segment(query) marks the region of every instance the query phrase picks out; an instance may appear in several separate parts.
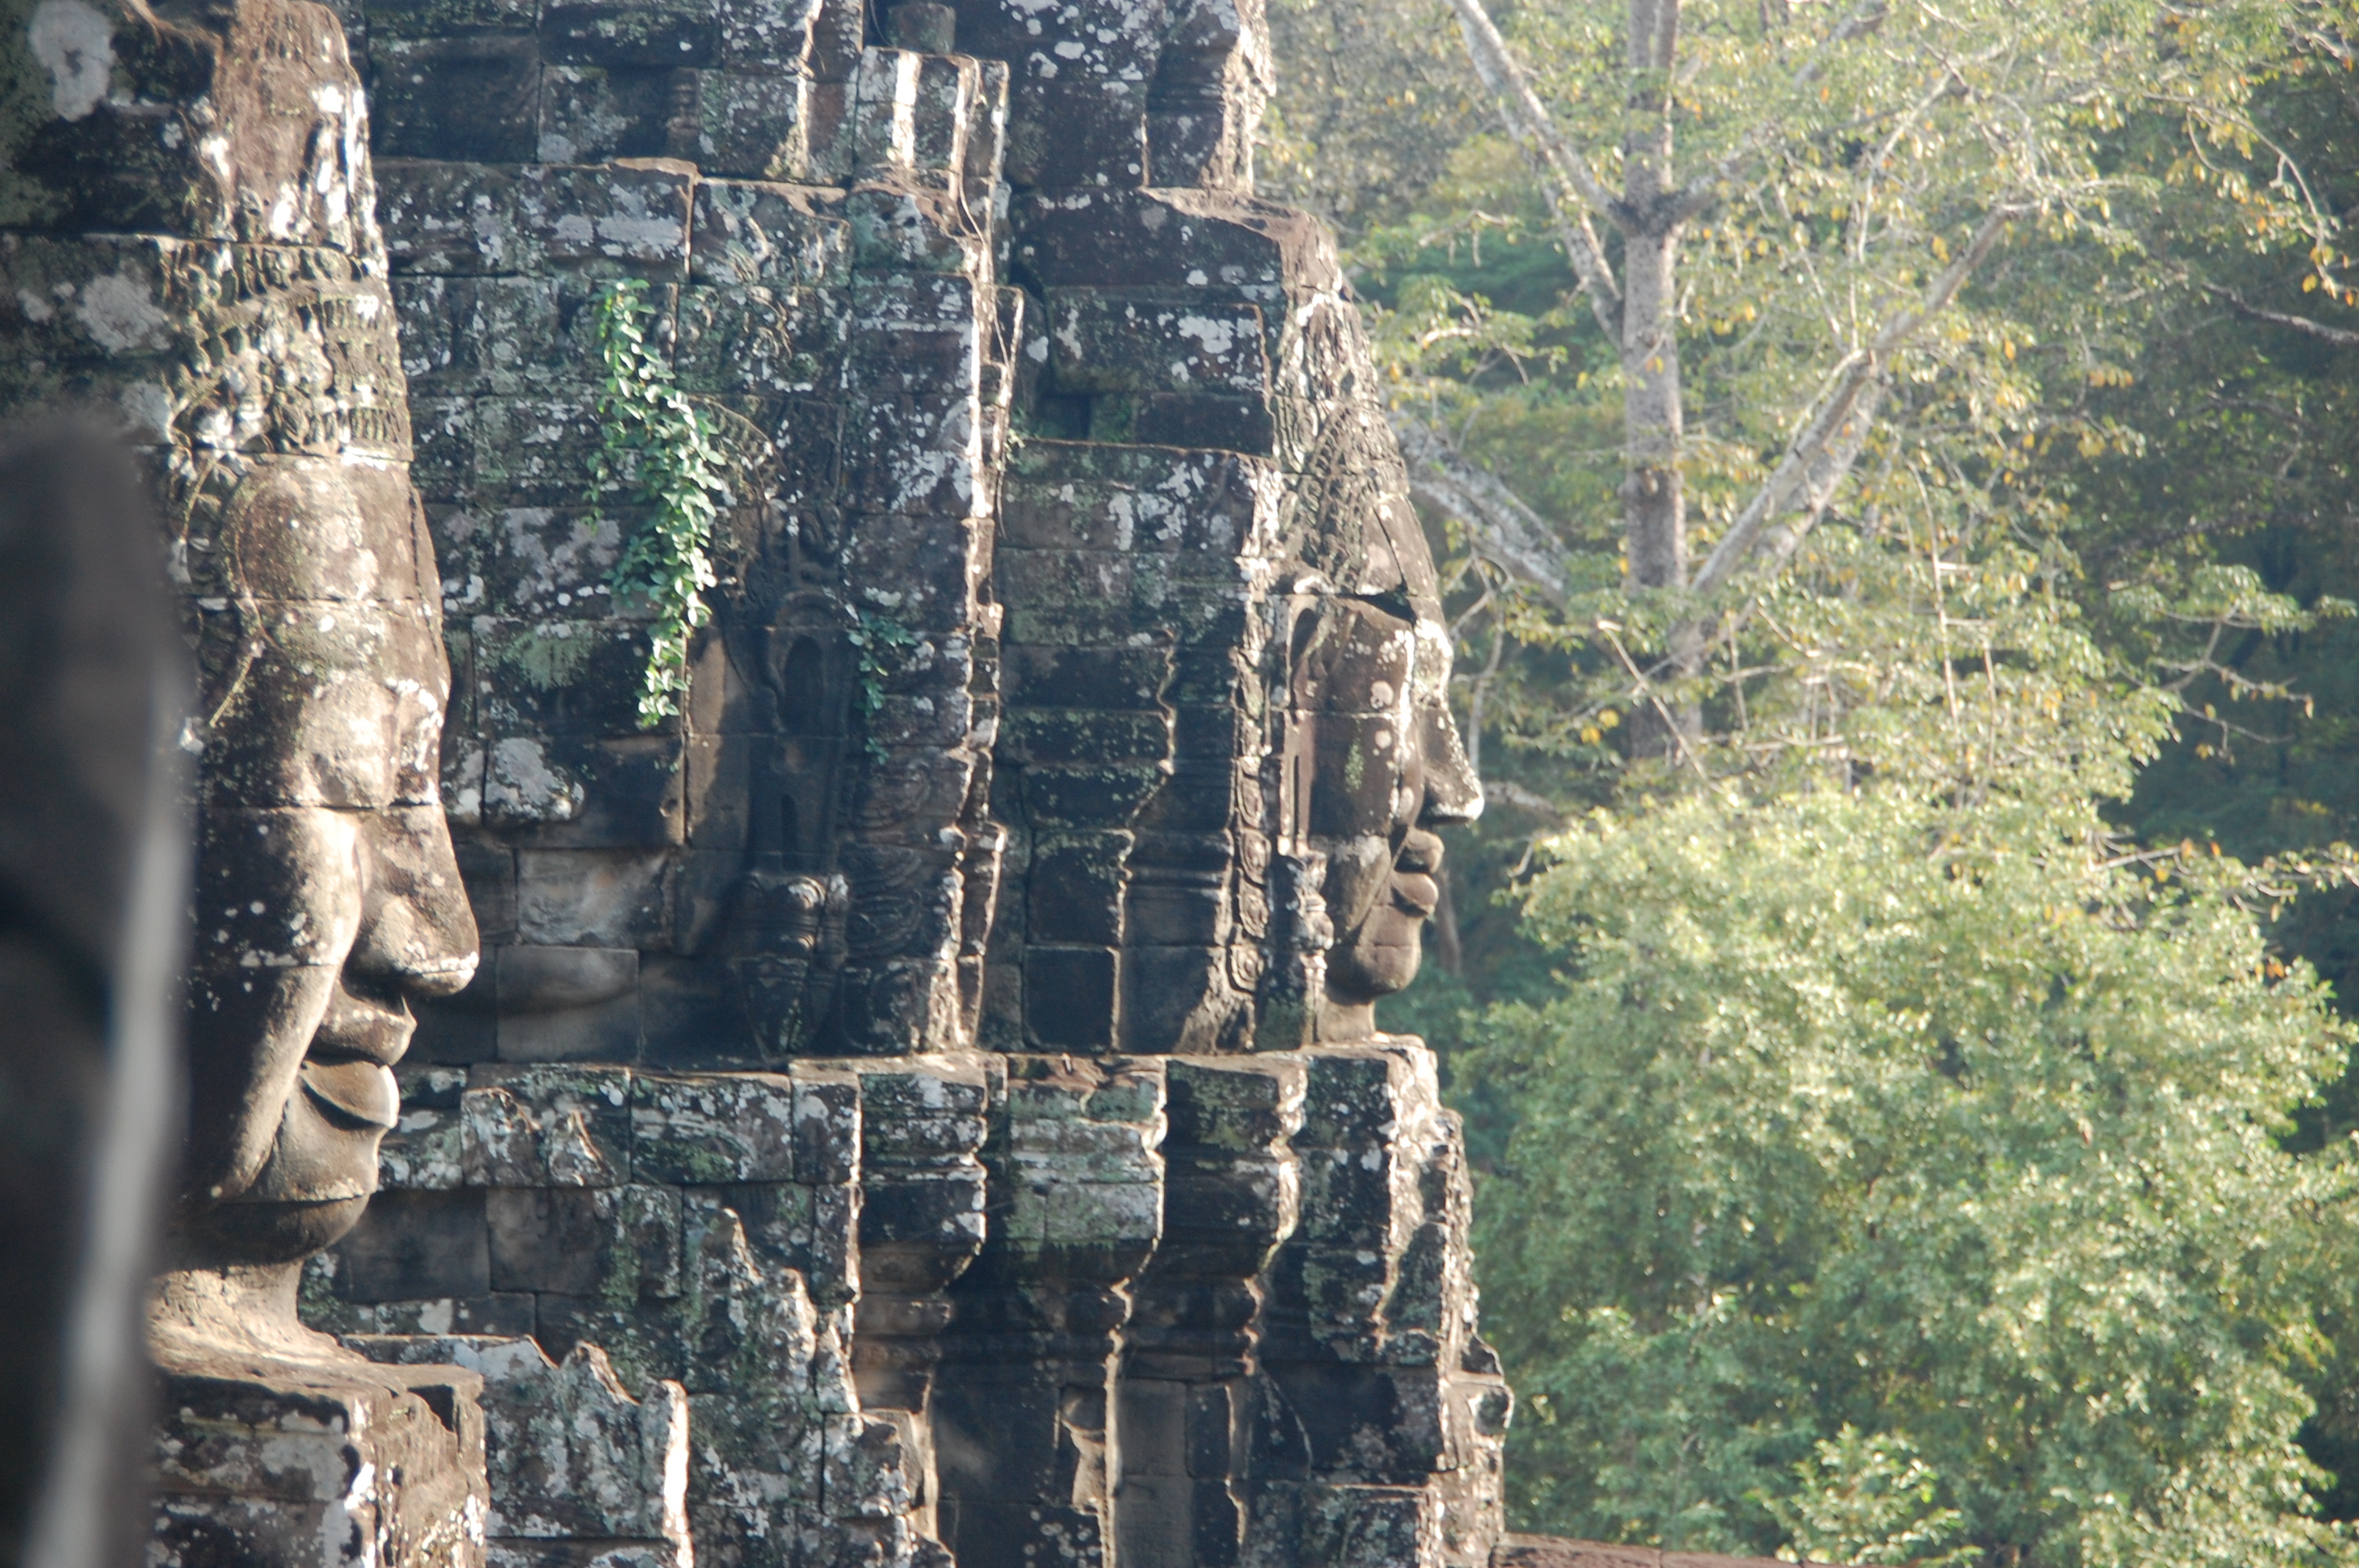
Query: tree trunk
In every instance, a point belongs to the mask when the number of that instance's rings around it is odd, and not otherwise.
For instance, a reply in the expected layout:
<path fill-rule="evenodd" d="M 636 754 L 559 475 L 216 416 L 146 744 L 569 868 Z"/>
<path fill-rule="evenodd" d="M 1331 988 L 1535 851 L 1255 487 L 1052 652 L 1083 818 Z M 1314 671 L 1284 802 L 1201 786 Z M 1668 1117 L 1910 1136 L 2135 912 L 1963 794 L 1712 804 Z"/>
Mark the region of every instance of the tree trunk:
<path fill-rule="evenodd" d="M 1629 129 L 1624 140 L 1625 188 L 1614 216 L 1625 237 L 1621 349 L 1625 431 L 1624 503 L 1628 580 L 1637 588 L 1682 588 L 1687 576 L 1684 499 L 1680 465 L 1683 416 L 1676 319 L 1680 222 L 1669 210 L 1676 190 L 1669 91 L 1681 0 L 1629 0 L 1626 55 Z"/>
<path fill-rule="evenodd" d="M 1625 331 L 1622 348 L 1625 435 L 1624 503 L 1627 580 L 1633 588 L 1684 589 L 1688 579 L 1688 545 L 1680 460 L 1684 423 L 1676 315 L 1678 228 L 1640 229 L 1625 228 Z M 1631 741 L 1637 752 L 1678 764 L 1691 755 L 1703 729 L 1700 706 L 1674 692 L 1655 694 L 1636 703 Z M 1701 669 L 1702 639 L 1684 622 L 1677 629 L 1656 677 L 1675 682 L 1695 676 Z"/>
<path fill-rule="evenodd" d="M 1631 126 L 1624 141 L 1625 188 L 1615 220 L 1624 235 L 1621 354 L 1625 406 L 1625 477 L 1622 488 L 1628 581 L 1634 588 L 1684 589 L 1689 575 L 1682 465 L 1684 415 L 1678 336 L 1678 254 L 1683 224 L 1674 209 L 1680 195 L 1675 170 L 1670 91 L 1682 0 L 1629 0 L 1627 56 Z M 1690 755 L 1702 726 L 1700 708 L 1672 694 L 1657 694 L 1638 704 L 1634 745 L 1674 763 Z M 1692 676 L 1701 665 L 1701 639 L 1675 639 L 1662 673 L 1674 678 Z"/>
<path fill-rule="evenodd" d="M 1686 586 L 1688 568 L 1683 485 L 1680 472 L 1683 414 L 1676 313 L 1678 232 L 1674 231 L 1625 232 L 1624 265 L 1625 308 L 1621 355 L 1625 384 L 1625 473 L 1622 488 L 1628 579 L 1635 587 L 1676 589 Z"/>

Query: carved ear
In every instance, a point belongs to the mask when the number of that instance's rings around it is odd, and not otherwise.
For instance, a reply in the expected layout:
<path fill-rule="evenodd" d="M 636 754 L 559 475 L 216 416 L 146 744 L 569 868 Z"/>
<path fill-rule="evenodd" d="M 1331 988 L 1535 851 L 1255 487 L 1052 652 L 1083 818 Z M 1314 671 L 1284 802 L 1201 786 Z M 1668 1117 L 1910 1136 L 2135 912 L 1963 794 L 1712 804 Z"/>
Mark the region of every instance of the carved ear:
<path fill-rule="evenodd" d="M 1271 740 L 1278 773 L 1274 830 L 1281 846 L 1300 845 L 1309 831 L 1309 810 L 1316 765 L 1314 717 L 1320 707 L 1316 659 L 1326 632 L 1323 600 L 1314 597 L 1294 600 L 1294 613 L 1286 638 L 1287 657 L 1271 706 L 1276 732 Z"/>
<path fill-rule="evenodd" d="M 1406 509 L 1406 504 L 1378 492 L 1366 500 L 1366 514 L 1360 523 L 1362 552 L 1351 577 L 1351 589 L 1357 596 L 1378 601 L 1408 598 L 1408 559 L 1425 557 L 1421 536 L 1415 557 L 1404 557 L 1397 536 L 1401 530 L 1394 512 Z M 1425 573 L 1430 580 L 1431 574 L 1430 565 Z"/>
<path fill-rule="evenodd" d="M 1387 495 L 1380 510 L 1382 535 L 1398 571 L 1401 590 L 1405 597 L 1438 607 L 1439 589 L 1431 552 L 1412 503 L 1408 499 L 1405 470 L 1401 473 L 1402 488 L 1398 493 Z"/>

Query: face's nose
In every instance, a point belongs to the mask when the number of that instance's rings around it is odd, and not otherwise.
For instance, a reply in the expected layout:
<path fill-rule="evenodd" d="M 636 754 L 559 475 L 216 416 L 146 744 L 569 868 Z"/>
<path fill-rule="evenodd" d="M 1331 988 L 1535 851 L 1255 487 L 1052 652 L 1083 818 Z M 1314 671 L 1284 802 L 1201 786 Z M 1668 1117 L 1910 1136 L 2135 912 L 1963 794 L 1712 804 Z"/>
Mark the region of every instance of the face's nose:
<path fill-rule="evenodd" d="M 1484 795 L 1449 707 L 1448 688 L 1456 652 L 1440 604 L 1430 599 L 1417 603 L 1414 630 L 1415 661 L 1410 699 L 1417 737 L 1423 801 L 1416 821 L 1427 828 L 1474 822 L 1484 810 Z"/>
<path fill-rule="evenodd" d="M 1485 803 L 1481 784 L 1474 773 L 1446 703 L 1437 700 L 1423 704 L 1419 717 L 1424 797 L 1418 825 L 1428 828 L 1470 823 L 1480 817 Z"/>
<path fill-rule="evenodd" d="M 371 815 L 364 833 L 367 882 L 360 930 L 347 962 L 346 970 L 416 1000 L 453 996 L 472 980 L 479 962 L 479 935 L 440 804 L 389 806 Z"/>

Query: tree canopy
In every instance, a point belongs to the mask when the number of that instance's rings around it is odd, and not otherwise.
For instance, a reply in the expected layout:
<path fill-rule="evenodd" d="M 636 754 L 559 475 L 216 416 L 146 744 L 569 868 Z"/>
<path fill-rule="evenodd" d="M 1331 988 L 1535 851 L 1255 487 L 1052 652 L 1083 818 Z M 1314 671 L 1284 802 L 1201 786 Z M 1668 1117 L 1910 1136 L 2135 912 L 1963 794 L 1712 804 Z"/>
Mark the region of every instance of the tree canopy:
<path fill-rule="evenodd" d="M 1386 1016 L 1440 1046 L 1478 1157 L 1485 1312 L 1527 1406 L 1510 1449 L 1517 1522 L 1566 1533 L 1865 1562 L 2076 1564 L 2343 1559 L 2359 1498 L 2349 1033 L 2319 975 L 2359 980 L 2348 924 L 2354 784 L 2350 471 L 2359 304 L 2341 246 L 2359 194 L 2354 13 L 2312 1 L 1570 0 L 1485 9 L 1479 0 L 1277 0 L 1280 84 L 1264 178 L 1342 226 L 1457 617 L 1461 715 L 1493 791 L 1492 816 L 1458 837 L 1440 961 Z"/>

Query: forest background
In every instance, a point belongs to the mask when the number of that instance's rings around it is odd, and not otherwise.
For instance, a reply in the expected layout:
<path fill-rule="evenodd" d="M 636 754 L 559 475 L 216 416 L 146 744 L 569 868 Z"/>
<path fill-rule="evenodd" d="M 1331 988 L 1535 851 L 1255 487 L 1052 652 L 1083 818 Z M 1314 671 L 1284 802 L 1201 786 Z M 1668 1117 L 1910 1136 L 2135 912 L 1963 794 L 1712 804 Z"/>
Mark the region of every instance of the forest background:
<path fill-rule="evenodd" d="M 1485 1318 L 1523 1400 L 1509 1451 L 1513 1525 L 1560 1534 L 1841 1562 L 2031 1564 L 2359 1562 L 2359 1085 L 2350 1055 L 2359 1003 L 2359 741 L 2358 279 L 2343 252 L 2359 203 L 2359 10 L 2313 0 L 1270 0 L 1278 73 L 1261 184 L 1337 225 L 1450 591 L 1460 655 L 1452 692 L 1492 798 L 1482 823 L 1451 835 L 1446 899 L 1424 975 L 1383 1017 L 1438 1047 L 1474 1155 Z"/>

